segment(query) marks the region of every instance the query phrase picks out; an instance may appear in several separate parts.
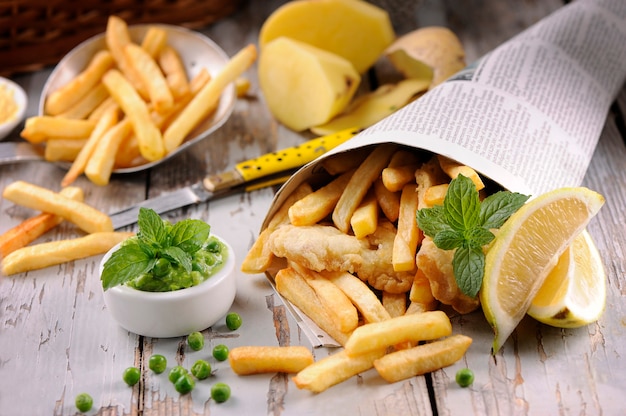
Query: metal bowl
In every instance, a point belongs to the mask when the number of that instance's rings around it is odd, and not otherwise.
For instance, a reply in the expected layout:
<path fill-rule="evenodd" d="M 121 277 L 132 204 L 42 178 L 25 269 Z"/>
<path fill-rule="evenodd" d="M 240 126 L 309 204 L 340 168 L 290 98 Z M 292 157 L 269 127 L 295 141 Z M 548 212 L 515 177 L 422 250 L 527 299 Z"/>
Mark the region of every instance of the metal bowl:
<path fill-rule="evenodd" d="M 173 25 L 155 24 L 129 26 L 128 30 L 132 41 L 140 43 L 149 27 L 157 26 L 164 29 L 167 33 L 168 44 L 177 50 L 191 80 L 202 68 L 206 68 L 213 77 L 225 66 L 229 59 L 228 55 L 214 42 L 209 38 L 201 33 Z M 67 83 L 78 75 L 87 65 L 92 56 L 99 50 L 106 48 L 104 32 L 86 40 L 70 51 L 57 65 L 50 75 L 43 87 L 39 101 L 38 114 L 44 116 L 44 105 L 46 98 L 49 94 Z M 171 158 L 199 141 L 208 137 L 228 120 L 233 111 L 236 98 L 235 86 L 231 83 L 222 93 L 217 109 L 194 129 L 177 149 L 169 153 L 163 159 L 131 167 L 114 169 L 112 173 L 131 173 L 151 168 Z"/>

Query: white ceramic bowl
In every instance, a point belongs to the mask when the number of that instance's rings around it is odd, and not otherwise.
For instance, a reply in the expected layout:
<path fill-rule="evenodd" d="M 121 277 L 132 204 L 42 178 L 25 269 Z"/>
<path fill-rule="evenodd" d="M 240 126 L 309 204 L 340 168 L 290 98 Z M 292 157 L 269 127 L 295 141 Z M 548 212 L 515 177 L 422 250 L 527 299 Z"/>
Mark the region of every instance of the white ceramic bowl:
<path fill-rule="evenodd" d="M 220 237 L 214 235 L 227 247 L 228 255 L 226 262 L 218 272 L 202 283 L 192 287 L 169 292 L 150 292 L 138 290 L 124 285 L 120 285 L 104 291 L 104 297 L 105 305 L 119 325 L 127 330 L 140 335 L 157 338 L 163 338 L 183 336 L 195 331 L 201 331 L 211 326 L 227 314 L 234 300 L 236 292 L 235 255 L 232 247 Z M 103 269 L 104 264 L 114 251 L 119 248 L 119 244 L 103 256 L 100 266 L 100 276 Z"/>
<path fill-rule="evenodd" d="M 190 79 L 197 75 L 205 67 L 213 77 L 223 69 L 230 59 L 224 50 L 208 37 L 199 32 L 178 26 L 163 24 L 140 24 L 128 26 L 128 31 L 132 41 L 140 43 L 148 29 L 153 26 L 160 27 L 166 31 L 168 44 L 175 48 L 178 53 Z M 38 114 L 43 116 L 45 100 L 48 95 L 76 77 L 86 66 L 96 52 L 106 48 L 105 33 L 101 33 L 84 41 L 71 50 L 55 67 L 43 87 L 39 101 Z M 188 136 L 178 148 L 159 160 L 132 167 L 114 169 L 113 173 L 130 173 L 150 168 L 171 158 L 199 141 L 208 137 L 228 120 L 233 111 L 236 100 L 235 84 L 231 83 L 222 92 L 218 106 L 213 114 L 200 123 Z"/>
<path fill-rule="evenodd" d="M 0 86 L 7 89 L 7 90 L 13 97 L 18 107 L 17 114 L 10 120 L 0 124 L 0 140 L 4 139 L 7 135 L 13 131 L 24 118 L 27 106 L 27 96 L 23 88 L 16 83 L 6 78 L 0 77 Z"/>

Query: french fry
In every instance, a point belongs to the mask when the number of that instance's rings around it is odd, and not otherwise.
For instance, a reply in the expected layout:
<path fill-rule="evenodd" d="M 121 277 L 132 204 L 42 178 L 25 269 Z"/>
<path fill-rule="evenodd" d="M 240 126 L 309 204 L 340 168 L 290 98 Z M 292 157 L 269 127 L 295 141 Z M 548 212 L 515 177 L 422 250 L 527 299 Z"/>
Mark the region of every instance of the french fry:
<path fill-rule="evenodd" d="M 433 157 L 419 168 L 415 172 L 416 183 L 418 184 L 418 210 L 428 206 L 424 200 L 425 193 L 427 189 L 433 186 L 445 183 L 447 183 L 449 178 L 441 168 L 439 163 L 436 157 Z"/>
<path fill-rule="evenodd" d="M 378 215 L 379 207 L 373 189 L 370 189 L 361 203 L 354 212 L 350 220 L 350 224 L 355 236 L 360 239 L 365 237 L 375 232 L 378 224 Z"/>
<path fill-rule="evenodd" d="M 261 273 L 266 271 L 270 266 L 274 257 L 267 243 L 271 233 L 279 226 L 289 222 L 288 212 L 291 206 L 297 201 L 314 191 L 308 183 L 303 182 L 289 195 L 269 222 L 267 227 L 261 233 L 248 252 L 241 265 L 241 270 L 246 273 Z"/>
<path fill-rule="evenodd" d="M 299 389 L 306 389 L 316 393 L 319 393 L 356 375 L 372 368 L 374 362 L 385 354 L 385 350 L 379 350 L 370 352 L 361 355 L 352 357 L 347 355 L 345 351 L 339 351 L 308 366 L 298 373 L 292 380 Z"/>
<path fill-rule="evenodd" d="M 353 151 L 336 154 L 331 157 L 326 158 L 321 161 L 320 164 L 331 176 L 336 176 L 348 171 L 355 169 L 362 163 L 369 154 L 370 150 L 366 148 L 361 148 Z"/>
<path fill-rule="evenodd" d="M 448 188 L 448 184 L 441 184 L 427 187 L 424 191 L 423 201 L 426 207 L 431 207 L 435 205 L 442 205 Z"/>
<path fill-rule="evenodd" d="M 133 232 L 96 232 L 82 237 L 49 242 L 25 247 L 19 249 L 11 253 L 2 260 L 2 271 L 4 275 L 10 275 L 35 270 L 70 261 L 104 253 L 120 242 L 133 235 Z"/>
<path fill-rule="evenodd" d="M 69 82 L 57 90 L 49 94 L 44 103 L 44 113 L 50 115 L 58 115 L 68 110 L 79 101 L 100 82 L 101 78 L 106 71 L 113 67 L 114 61 L 112 54 L 106 50 L 99 50 L 92 58 L 85 69 Z"/>
<path fill-rule="evenodd" d="M 293 268 L 284 268 L 279 271 L 275 277 L 276 288 L 279 294 L 288 300 L 297 307 L 317 324 L 320 328 L 326 332 L 335 340 L 342 345 L 347 341 L 349 334 L 342 332 L 319 301 L 314 291 L 298 273 Z"/>
<path fill-rule="evenodd" d="M 388 312 L 391 318 L 403 315 L 406 313 L 407 305 L 407 297 L 405 293 L 391 293 L 383 290 L 381 302 L 383 306 Z"/>
<path fill-rule="evenodd" d="M 84 139 L 89 137 L 95 126 L 96 122 L 88 120 L 67 119 L 48 116 L 33 116 L 26 119 L 24 129 L 20 132 L 21 137 L 30 142 L 36 144 L 44 142 L 49 138 Z"/>
<path fill-rule="evenodd" d="M 189 82 L 185 68 L 177 51 L 172 47 L 166 44 L 157 56 L 158 63 L 164 74 L 168 85 L 175 99 L 179 99 L 190 93 L 190 89 Z"/>
<path fill-rule="evenodd" d="M 343 291 L 362 314 L 366 322 L 379 322 L 387 320 L 391 318 L 388 312 L 374 293 L 366 284 L 357 277 L 347 272 L 329 272 L 325 271 L 321 274 L 339 287 Z"/>
<path fill-rule="evenodd" d="M 92 111 L 86 119 L 97 122 L 103 115 L 107 111 L 112 107 L 119 108 L 119 107 L 113 98 L 109 95 L 103 102 Z"/>
<path fill-rule="evenodd" d="M 421 312 L 425 311 L 434 310 L 437 305 L 437 301 L 434 297 L 430 286 L 430 282 L 422 270 L 418 268 L 409 293 L 409 300 L 415 305 L 421 305 Z"/>
<path fill-rule="evenodd" d="M 382 178 L 378 178 L 374 184 L 374 191 L 378 204 L 386 218 L 395 223 L 398 219 L 400 207 L 400 192 L 392 192 L 387 189 L 383 183 Z"/>
<path fill-rule="evenodd" d="M 382 172 L 382 179 L 383 183 L 388 190 L 392 192 L 401 191 L 406 184 L 414 180 L 414 173 L 418 166 L 419 160 L 413 151 L 401 149 L 394 153 L 387 167 Z"/>
<path fill-rule="evenodd" d="M 238 77 L 235 81 L 235 85 L 236 95 L 239 98 L 245 97 L 250 89 L 251 85 L 250 79 L 242 77 Z"/>
<path fill-rule="evenodd" d="M 336 205 L 332 215 L 333 222 L 338 229 L 347 234 L 350 226 L 350 218 L 364 197 L 371 186 L 376 180 L 384 167 L 388 164 L 389 159 L 397 147 L 392 144 L 384 144 L 375 148 L 354 173 Z"/>
<path fill-rule="evenodd" d="M 87 139 L 82 140 L 68 139 L 64 139 L 49 139 L 46 143 L 44 154 L 45 160 L 54 162 L 58 161 L 73 162 L 87 142 Z"/>
<path fill-rule="evenodd" d="M 81 119 L 85 119 L 103 102 L 104 102 L 109 95 L 107 90 L 100 81 L 95 87 L 90 90 L 78 101 L 72 106 L 65 111 L 56 116 L 62 118 Z"/>
<path fill-rule="evenodd" d="M 146 32 L 142 40 L 141 44 L 141 48 L 147 52 L 151 57 L 156 59 L 162 51 L 167 45 L 167 32 L 163 28 L 156 26 L 150 26 Z"/>
<path fill-rule="evenodd" d="M 117 16 L 111 15 L 108 19 L 105 34 L 105 41 L 108 49 L 112 55 L 117 65 L 117 67 L 140 96 L 145 99 L 149 99 L 149 95 L 146 88 L 143 85 L 141 79 L 127 59 L 124 50 L 127 44 L 132 43 L 126 22 Z"/>
<path fill-rule="evenodd" d="M 321 304 L 336 323 L 341 331 L 347 333 L 351 332 L 359 325 L 358 311 L 346 294 L 337 286 L 331 281 L 311 270 L 293 265 L 293 267 L 314 291 Z"/>
<path fill-rule="evenodd" d="M 296 202 L 289 208 L 289 220 L 294 225 L 313 225 L 321 220 L 331 214 L 337 202 L 341 196 L 354 171 L 348 171 L 339 176 L 326 185 Z"/>
<path fill-rule="evenodd" d="M 17 204 L 33 209 L 56 214 L 73 223 L 83 230 L 89 233 L 113 231 L 112 223 L 109 216 L 84 203 L 77 201 L 71 199 L 45 188 L 22 181 L 17 181 L 8 185 L 3 192 L 3 197 Z"/>
<path fill-rule="evenodd" d="M 444 156 L 438 155 L 437 157 L 440 165 L 443 171 L 452 179 L 456 178 L 460 174 L 467 177 L 471 179 L 474 184 L 479 191 L 483 189 L 485 186 L 482 180 L 476 171 L 468 166 L 459 163 L 451 159 Z"/>
<path fill-rule="evenodd" d="M 231 349 L 228 355 L 228 359 L 231 367 L 234 372 L 239 375 L 247 375 L 263 373 L 297 373 L 313 363 L 314 359 L 312 353 L 308 348 L 301 346 L 287 346 L 283 347 L 265 346 L 243 346 Z"/>
<path fill-rule="evenodd" d="M 380 322 L 368 323 L 358 327 L 351 335 L 345 344 L 345 350 L 348 356 L 356 356 L 371 351 L 375 351 L 406 342 L 414 342 L 431 340 L 450 335 L 452 331 L 450 320 L 443 311 L 431 311 L 420 314 L 406 314 Z"/>
<path fill-rule="evenodd" d="M 26 219 L 18 225 L 10 229 L 0 236 L 0 258 L 4 258 L 13 251 L 26 246 L 39 237 L 62 222 L 63 218 L 56 215 L 44 212 L 36 216 Z M 82 189 L 75 187 L 66 187 L 61 190 L 59 194 L 78 201 L 82 201 L 84 197 Z"/>
<path fill-rule="evenodd" d="M 156 127 L 152 121 L 146 105 L 139 95 L 131 85 L 118 70 L 112 69 L 105 74 L 103 78 L 103 82 L 112 96 L 132 123 L 134 132 L 137 137 L 141 154 L 145 158 L 150 161 L 160 160 L 165 154 L 165 150 L 162 136 L 160 130 Z"/>
<path fill-rule="evenodd" d="M 472 342 L 472 338 L 458 334 L 436 341 L 420 345 L 409 349 L 393 352 L 382 357 L 374 361 L 374 366 L 382 378 L 391 383 L 406 379 L 411 377 L 428 373 L 448 366 L 453 364 L 462 358 Z"/>
<path fill-rule="evenodd" d="M 62 180 L 61 185 L 65 187 L 74 182 L 84 171 L 90 158 L 97 146 L 98 142 L 105 133 L 109 129 L 118 121 L 118 113 L 119 107 L 116 106 L 109 107 L 109 108 L 98 121 L 95 127 L 89 136 L 89 138 L 76 157 L 69 170 L 67 171 Z"/>
<path fill-rule="evenodd" d="M 198 123 L 217 107 L 220 96 L 225 87 L 243 74 L 252 64 L 257 59 L 257 51 L 254 45 L 250 44 L 233 56 L 217 75 L 199 92 L 165 131 L 163 137 L 166 152 L 168 153 L 177 148 Z"/>
<path fill-rule="evenodd" d="M 133 43 L 129 43 L 124 47 L 124 51 L 127 61 L 138 75 L 142 83 L 147 90 L 152 104 L 157 112 L 164 113 L 170 110 L 174 104 L 174 98 L 170 90 L 166 80 L 157 63 L 146 51 L 139 46 Z"/>
<path fill-rule="evenodd" d="M 406 184 L 402 190 L 399 215 L 396 235 L 394 240 L 392 256 L 392 262 L 394 271 L 411 271 L 415 269 L 415 258 L 418 245 L 420 241 L 420 235 L 416 220 L 416 215 L 418 203 L 418 196 L 417 185 L 413 184 Z"/>
<path fill-rule="evenodd" d="M 96 185 L 104 186 L 108 184 L 115 161 L 116 155 L 121 143 L 132 133 L 132 127 L 128 117 L 124 119 L 108 130 L 97 143 L 96 147 L 85 168 L 85 175 Z"/>

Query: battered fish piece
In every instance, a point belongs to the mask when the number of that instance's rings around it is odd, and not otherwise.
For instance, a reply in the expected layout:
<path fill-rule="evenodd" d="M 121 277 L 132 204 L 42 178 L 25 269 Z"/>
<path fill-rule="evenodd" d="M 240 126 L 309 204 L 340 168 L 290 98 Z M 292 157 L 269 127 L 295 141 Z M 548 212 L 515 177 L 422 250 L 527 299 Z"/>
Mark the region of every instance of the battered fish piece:
<path fill-rule="evenodd" d="M 373 288 L 395 294 L 400 293 L 404 293 L 410 290 L 414 276 L 414 271 L 396 272 L 393 267 L 392 260 L 393 245 L 396 233 L 395 226 L 390 222 L 386 220 L 381 220 L 378 224 L 376 231 L 372 234 L 361 240 L 362 244 L 361 256 L 363 260 L 361 264 L 356 267 L 356 273 L 361 280 L 367 281 Z"/>
<path fill-rule="evenodd" d="M 344 234 L 333 226 L 320 225 L 304 226 L 294 226 L 290 224 L 279 226 L 271 235 L 268 242 L 270 249 L 275 256 L 282 257 L 315 271 L 344 271 L 353 272 L 362 264 L 361 249 L 361 244 L 356 237 Z"/>
<path fill-rule="evenodd" d="M 430 237 L 425 237 L 422 241 L 421 246 L 417 254 L 416 259 L 417 266 L 425 275 L 428 278 L 433 296 L 442 303 L 451 306 L 458 312 L 462 314 L 470 313 L 479 307 L 479 299 L 470 297 L 462 293 L 455 280 L 452 263 L 454 252 L 453 250 L 443 250 L 438 248 L 434 243 Z"/>

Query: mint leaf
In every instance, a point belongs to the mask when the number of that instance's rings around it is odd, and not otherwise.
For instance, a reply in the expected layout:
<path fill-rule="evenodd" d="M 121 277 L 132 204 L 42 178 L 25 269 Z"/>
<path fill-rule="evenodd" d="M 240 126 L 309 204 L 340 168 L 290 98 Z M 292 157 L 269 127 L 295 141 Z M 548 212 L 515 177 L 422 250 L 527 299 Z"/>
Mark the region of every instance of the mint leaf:
<path fill-rule="evenodd" d="M 453 230 L 446 222 L 444 213 L 443 206 L 433 206 L 435 207 L 421 209 L 417 211 L 416 217 L 418 226 L 424 234 L 432 238 L 438 233 L 442 231 Z"/>
<path fill-rule="evenodd" d="M 475 297 L 480 289 L 484 273 L 485 256 L 482 248 L 492 242 L 496 236 L 489 229 L 498 228 L 516 211 L 526 202 L 529 197 L 521 194 L 504 191 L 496 193 L 486 198 L 481 203 L 478 191 L 470 178 L 460 175 L 450 182 L 443 205 L 417 210 L 416 217 L 418 226 L 426 236 L 431 237 L 438 248 L 445 250 L 456 250 L 453 259 L 453 268 L 455 279 L 461 291 L 468 296 Z"/>
<path fill-rule="evenodd" d="M 507 219 L 523 205 L 529 198 L 529 196 L 521 194 L 501 191 L 487 197 L 482 201 L 480 211 L 480 223 L 486 228 L 500 228 Z"/>
<path fill-rule="evenodd" d="M 453 270 L 457 284 L 462 292 L 468 296 L 472 297 L 476 297 L 481 287 L 484 274 L 485 262 L 485 255 L 480 247 L 463 246 L 456 249 L 453 258 Z"/>
<path fill-rule="evenodd" d="M 141 248 L 139 244 L 129 241 L 117 250 L 113 252 L 111 256 L 105 263 L 101 279 L 104 290 L 127 282 L 138 276 L 151 270 L 155 263 L 156 259 L 147 255 L 145 251 Z"/>
<path fill-rule="evenodd" d="M 451 250 L 458 247 L 462 246 L 465 240 L 465 238 L 463 234 L 455 230 L 449 229 L 451 230 L 444 230 L 437 233 L 433 239 L 433 241 L 438 248 L 445 250 Z"/>
<path fill-rule="evenodd" d="M 486 245 L 490 243 L 496 236 L 489 230 L 483 227 L 477 227 L 468 231 L 465 236 L 467 241 L 470 246 L 475 247 L 481 247 Z"/>
<path fill-rule="evenodd" d="M 171 262 L 176 263 L 180 265 L 188 272 L 192 272 L 192 258 L 190 253 L 184 251 L 179 247 L 174 246 L 170 246 L 163 250 L 161 254 Z"/>
<path fill-rule="evenodd" d="M 163 247 L 168 245 L 168 233 L 163 220 L 161 218 L 154 210 L 141 207 L 139 211 L 138 220 L 138 224 L 139 230 L 137 234 L 139 239 L 158 247 Z"/>
<path fill-rule="evenodd" d="M 193 253 L 199 250 L 207 239 L 210 232 L 210 226 L 201 220 L 190 219 L 186 219 L 174 225 L 171 231 L 171 245 L 179 248 L 188 253 Z"/>
<path fill-rule="evenodd" d="M 444 213 L 447 224 L 455 230 L 462 232 L 472 228 L 478 224 L 480 209 L 480 201 L 478 192 L 473 182 L 468 178 L 462 175 L 458 175 L 449 185 L 444 202 Z"/>

